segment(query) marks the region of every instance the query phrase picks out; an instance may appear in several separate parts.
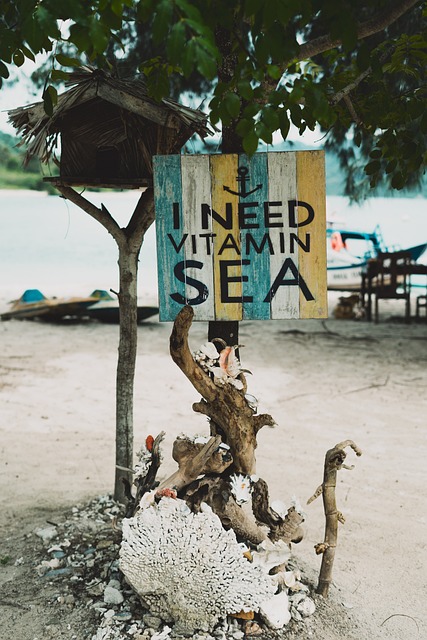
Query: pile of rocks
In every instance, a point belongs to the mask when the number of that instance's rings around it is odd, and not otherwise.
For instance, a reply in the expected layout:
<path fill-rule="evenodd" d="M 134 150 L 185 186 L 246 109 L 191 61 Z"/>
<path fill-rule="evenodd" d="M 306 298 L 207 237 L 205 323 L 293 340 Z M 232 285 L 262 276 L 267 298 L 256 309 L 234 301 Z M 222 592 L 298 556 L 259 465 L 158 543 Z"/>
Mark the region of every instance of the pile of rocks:
<path fill-rule="evenodd" d="M 62 522 L 48 525 L 35 530 L 35 534 L 43 541 L 44 557 L 35 568 L 40 580 L 55 584 L 55 604 L 63 608 L 84 611 L 86 620 L 90 619 L 90 626 L 82 637 L 72 636 L 80 640 L 166 640 L 177 636 L 176 630 L 164 624 L 162 620 L 143 607 L 140 599 L 129 586 L 119 568 L 119 553 L 122 536 L 121 521 L 124 516 L 123 508 L 108 496 L 101 496 L 88 504 L 74 507 Z M 240 640 L 251 637 L 260 639 L 279 637 L 277 633 L 264 627 L 262 623 L 252 620 L 242 620 L 230 617 L 221 620 L 210 633 L 204 632 L 192 636 L 194 640 Z M 301 610 L 296 601 L 291 609 L 294 624 L 304 624 L 304 618 L 310 613 Z"/>

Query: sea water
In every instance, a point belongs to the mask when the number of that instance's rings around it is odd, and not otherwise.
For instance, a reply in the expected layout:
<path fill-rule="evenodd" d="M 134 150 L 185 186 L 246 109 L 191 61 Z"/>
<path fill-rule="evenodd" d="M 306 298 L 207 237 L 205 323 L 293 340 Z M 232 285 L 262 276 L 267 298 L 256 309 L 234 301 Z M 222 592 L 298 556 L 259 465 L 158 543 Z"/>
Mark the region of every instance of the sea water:
<path fill-rule="evenodd" d="M 118 251 L 116 243 L 103 226 L 82 210 L 60 197 L 39 192 L 21 191 L 0 191 L 0 301 L 2 310 L 8 300 L 20 297 L 25 289 L 38 288 L 47 296 L 87 296 L 95 289 L 118 290 Z M 327 198 L 327 218 L 339 227 L 371 232 L 379 224 L 386 245 L 403 248 L 427 242 L 427 200 L 422 198 L 373 198 L 360 205 L 350 205 L 347 197 L 331 196 Z M 138 297 L 142 303 L 157 304 L 157 276 L 155 231 L 154 224 L 146 234 L 140 256 L 138 283 Z M 141 195 L 138 191 L 85 193 L 85 197 L 99 207 L 103 204 L 122 228 L 126 225 Z M 427 264 L 427 253 L 419 261 Z"/>

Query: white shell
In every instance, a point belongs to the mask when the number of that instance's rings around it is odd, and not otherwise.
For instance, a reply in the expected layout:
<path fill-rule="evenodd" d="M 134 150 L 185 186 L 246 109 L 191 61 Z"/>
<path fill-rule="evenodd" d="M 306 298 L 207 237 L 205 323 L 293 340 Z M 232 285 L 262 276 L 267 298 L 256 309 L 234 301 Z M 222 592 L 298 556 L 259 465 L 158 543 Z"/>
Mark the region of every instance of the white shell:
<path fill-rule="evenodd" d="M 233 474 L 230 478 L 231 491 L 235 498 L 237 504 L 242 505 L 250 500 L 252 490 L 250 477 L 242 474 Z"/>
<path fill-rule="evenodd" d="M 214 360 L 218 359 L 219 357 L 219 353 L 214 343 L 210 342 L 208 342 L 200 346 L 200 352 L 208 358 Z"/>
<path fill-rule="evenodd" d="M 281 629 L 290 622 L 291 616 L 289 609 L 289 602 L 286 592 L 283 591 L 262 603 L 259 611 L 262 618 L 269 627 L 273 629 Z"/>
<path fill-rule="evenodd" d="M 307 617 L 311 615 L 315 612 L 316 607 L 314 601 L 308 596 L 302 600 L 296 607 L 297 611 L 304 617 Z"/>
<path fill-rule="evenodd" d="M 262 566 L 267 573 L 272 568 L 288 561 L 291 554 L 289 547 L 284 541 L 279 540 L 274 543 L 267 539 L 257 546 L 257 550 L 252 553 L 254 565 Z"/>

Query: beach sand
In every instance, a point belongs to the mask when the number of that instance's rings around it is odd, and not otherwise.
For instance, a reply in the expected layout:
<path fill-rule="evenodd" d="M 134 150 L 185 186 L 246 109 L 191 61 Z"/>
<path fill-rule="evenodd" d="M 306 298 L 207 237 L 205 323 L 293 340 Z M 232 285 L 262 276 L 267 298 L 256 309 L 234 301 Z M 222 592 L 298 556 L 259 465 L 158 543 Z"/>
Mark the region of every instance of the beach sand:
<path fill-rule="evenodd" d="M 427 322 L 403 324 L 403 304 L 383 302 L 381 323 L 329 320 L 241 322 L 239 339 L 243 366 L 254 374 L 248 377 L 248 392 L 259 399 L 259 411 L 271 413 L 278 425 L 273 428 L 263 427 L 258 436 L 257 473 L 268 482 L 272 499 L 280 499 L 288 505 L 293 495 L 304 505 L 322 480 L 325 451 L 341 441 L 352 438 L 364 453 L 359 459 L 349 449 L 346 463 L 355 465 L 352 471 L 339 471 L 336 500 L 347 521 L 340 529 L 329 600 L 335 616 L 341 616 L 357 629 L 351 637 L 361 640 L 427 638 L 427 513 L 426 509 L 427 459 L 426 417 L 427 413 Z M 13 541 L 33 540 L 29 533 L 56 514 L 99 494 L 112 492 L 114 475 L 115 391 L 118 327 L 93 323 L 53 325 L 27 321 L 0 322 L 0 394 L 1 465 L 0 470 L 0 535 L 3 547 L 13 548 Z M 208 433 L 207 420 L 190 409 L 199 397 L 167 353 L 171 323 L 157 323 L 157 317 L 138 326 L 138 357 L 135 390 L 135 449 L 139 448 L 147 435 L 166 431 L 161 478 L 177 468 L 169 453 L 174 439 L 178 434 Z M 32 611 L 7 604 L 7 595 L 13 585 L 19 583 L 22 566 L 31 566 L 31 558 L 24 557 L 23 563 L 0 568 L 0 610 L 4 604 L 0 637 L 17 640 L 42 640 L 34 615 L 51 615 L 40 604 Z M 305 539 L 292 550 L 314 579 L 321 562 L 312 548 L 323 539 L 324 518 L 321 498 L 306 507 Z M 194 323 L 189 335 L 193 350 L 207 340 L 207 323 Z M 40 579 L 34 571 L 34 595 L 40 590 Z M 59 637 L 86 638 L 70 633 Z"/>

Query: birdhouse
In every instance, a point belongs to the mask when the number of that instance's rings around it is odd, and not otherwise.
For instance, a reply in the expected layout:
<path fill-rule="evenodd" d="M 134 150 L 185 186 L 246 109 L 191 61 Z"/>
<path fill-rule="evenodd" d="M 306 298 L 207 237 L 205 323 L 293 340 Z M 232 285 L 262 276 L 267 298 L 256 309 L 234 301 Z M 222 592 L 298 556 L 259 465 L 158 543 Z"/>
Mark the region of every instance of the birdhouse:
<path fill-rule="evenodd" d="M 38 103 L 18 108 L 9 112 L 9 119 L 28 144 L 27 157 L 38 156 L 45 163 L 52 159 L 59 168 L 59 175 L 44 179 L 55 184 L 123 188 L 138 188 L 152 184 L 152 155 L 176 153 L 195 132 L 204 137 L 209 133 L 206 123 L 206 115 L 200 111 L 188 108 L 168 99 L 157 102 L 149 97 L 144 83 L 140 79 L 120 80 L 102 71 L 84 68 L 71 75 L 72 87 L 59 96 L 51 118 L 45 113 L 43 103 Z"/>

